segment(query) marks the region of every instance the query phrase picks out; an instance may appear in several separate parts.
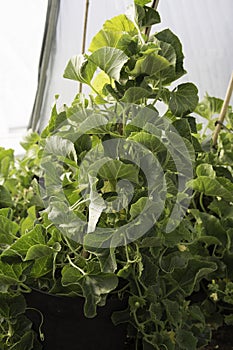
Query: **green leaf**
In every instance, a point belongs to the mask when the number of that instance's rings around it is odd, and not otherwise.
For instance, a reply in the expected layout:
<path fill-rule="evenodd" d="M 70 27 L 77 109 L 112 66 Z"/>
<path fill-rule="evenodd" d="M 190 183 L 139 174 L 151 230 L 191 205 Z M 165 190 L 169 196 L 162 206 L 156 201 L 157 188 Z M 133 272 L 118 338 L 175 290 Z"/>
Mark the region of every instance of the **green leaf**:
<path fill-rule="evenodd" d="M 232 326 L 233 324 L 233 314 L 229 314 L 231 315 L 225 315 L 224 318 L 224 322 L 227 324 L 225 325 Z"/>
<path fill-rule="evenodd" d="M 166 311 L 167 319 L 169 322 L 170 323 L 175 326 L 178 326 L 182 320 L 182 314 L 180 304 L 176 301 L 166 299 L 162 301 Z"/>
<path fill-rule="evenodd" d="M 108 75 L 103 71 L 101 71 L 94 79 L 92 82 L 92 86 L 94 90 L 99 92 L 99 95 L 104 96 L 102 97 L 106 96 L 106 94 L 104 90 L 104 86 L 107 84 L 110 84 L 110 79 Z"/>
<path fill-rule="evenodd" d="M 19 229 L 19 227 L 16 223 L 11 220 L 8 219 L 3 216 L 0 216 L 0 244 L 12 244 L 15 238 L 15 236 Z"/>
<path fill-rule="evenodd" d="M 148 200 L 148 197 L 141 197 L 137 202 L 132 204 L 130 210 L 130 215 L 132 219 L 133 219 L 139 215 L 141 214 L 141 213 L 145 208 L 146 204 Z"/>
<path fill-rule="evenodd" d="M 226 246 L 227 242 L 227 234 L 219 219 L 213 215 L 211 215 L 207 213 L 200 212 L 197 210 L 191 210 L 191 212 L 194 216 L 196 218 L 198 225 L 201 220 L 201 223 L 202 235 L 214 236 L 216 238 L 222 243 L 224 247 Z"/>
<path fill-rule="evenodd" d="M 138 34 L 138 32 L 135 26 L 131 20 L 129 20 L 127 16 L 122 14 L 106 21 L 103 26 L 103 29 L 113 31 L 126 33 L 130 34 L 132 36 Z"/>
<path fill-rule="evenodd" d="M 132 87 L 128 88 L 124 94 L 124 95 L 121 100 L 121 101 L 131 103 L 136 103 L 145 98 L 148 98 L 151 94 L 151 92 L 143 88 L 139 87 Z"/>
<path fill-rule="evenodd" d="M 184 294 L 185 295 L 190 295 L 198 286 L 199 281 L 204 277 L 207 278 L 209 274 L 217 270 L 217 265 L 214 263 L 209 261 L 203 260 L 196 258 L 191 258 L 188 262 L 187 266 L 184 267 L 186 268 L 179 268 L 174 270 L 171 274 L 173 281 L 173 283 L 177 285 L 177 286 Z"/>
<path fill-rule="evenodd" d="M 202 164 L 198 165 L 196 169 L 196 173 L 198 177 L 203 176 L 207 176 L 211 178 L 215 178 L 216 176 L 216 174 L 211 164 L 205 163 L 207 164 Z"/>
<path fill-rule="evenodd" d="M 0 185 L 0 208 L 12 207 L 13 205 L 13 204 L 10 193 L 4 186 Z"/>
<path fill-rule="evenodd" d="M 197 191 L 203 193 L 208 196 L 219 197 L 223 198 L 227 201 L 233 201 L 233 183 L 229 180 L 225 178 L 214 178 L 207 176 L 199 176 L 199 177 L 195 179 L 188 182 L 188 186 L 189 186 L 195 191 Z"/>
<path fill-rule="evenodd" d="M 181 118 L 183 119 L 176 119 L 172 124 L 176 129 L 180 136 L 187 139 L 191 142 L 192 140 L 191 130 L 187 119 L 185 118 Z"/>
<path fill-rule="evenodd" d="M 161 21 L 160 18 L 159 13 L 154 9 L 150 7 L 146 6 L 145 5 L 142 9 L 141 5 L 137 4 L 135 4 L 139 6 L 136 6 L 137 14 L 137 21 L 140 27 L 149 27 L 155 24 L 161 23 L 159 22 Z"/>
<path fill-rule="evenodd" d="M 160 16 L 158 12 L 154 9 L 146 6 L 145 8 L 144 6 L 145 14 L 145 18 L 143 20 L 142 25 L 148 27 L 161 22 Z"/>
<path fill-rule="evenodd" d="M 104 30 L 102 29 L 94 36 L 89 47 L 89 51 L 92 52 L 93 52 L 103 47 L 108 47 L 119 48 L 118 45 L 118 44 L 122 37 L 122 33 L 120 32 L 112 31 L 108 30 Z"/>
<path fill-rule="evenodd" d="M 118 278 L 112 274 L 108 274 L 100 273 L 93 275 L 86 275 L 88 274 L 83 275 L 79 270 L 73 267 L 65 266 L 62 271 L 62 282 L 63 286 L 68 286 L 74 284 L 78 284 L 82 288 L 85 299 L 84 312 L 86 317 L 94 317 L 96 314 L 96 308 L 99 303 L 104 299 L 101 298 L 116 288 L 118 283 Z"/>
<path fill-rule="evenodd" d="M 176 339 L 179 349 L 181 349 L 188 350 L 186 349 L 192 350 L 196 350 L 197 348 L 197 341 L 198 341 L 196 337 L 194 337 L 193 333 L 189 331 L 187 331 L 183 329 L 178 329 Z"/>
<path fill-rule="evenodd" d="M 26 135 L 20 143 L 22 147 L 26 150 L 28 150 L 32 147 L 31 146 L 40 141 L 40 135 L 38 133 L 34 132 L 31 130 L 30 129 Z"/>
<path fill-rule="evenodd" d="M 178 37 L 168 29 L 166 29 L 156 34 L 156 38 L 161 41 L 170 44 L 174 49 L 176 53 L 176 79 L 180 77 L 186 73 L 186 72 L 183 67 L 183 62 L 184 56 L 182 50 L 182 46 L 180 41 Z"/>
<path fill-rule="evenodd" d="M 52 248 L 42 244 L 37 244 L 35 245 L 30 247 L 27 252 L 25 259 L 24 259 L 25 261 L 30 260 L 35 260 L 45 256 L 48 256 L 53 255 L 53 250 Z"/>
<path fill-rule="evenodd" d="M 146 5 L 146 4 L 151 2 L 151 0 L 134 0 L 134 3 L 137 5 L 143 6 Z"/>
<path fill-rule="evenodd" d="M 8 294 L 4 293 L 0 293 L 0 317 L 3 317 L 9 320 L 10 319 L 15 318 L 19 315 L 24 313 L 26 308 L 26 303 L 24 297 L 21 295 L 17 295 L 11 296 Z"/>
<path fill-rule="evenodd" d="M 45 244 L 45 239 L 43 233 L 42 226 L 38 225 L 36 225 L 32 230 L 22 236 L 16 241 L 8 248 L 2 253 L 2 257 L 15 257 L 19 256 L 23 259 L 26 255 L 29 248 L 37 244 Z"/>
<path fill-rule="evenodd" d="M 94 254 L 98 256 L 98 259 L 100 263 L 101 271 L 101 272 L 108 273 L 113 273 L 116 271 L 117 267 L 116 257 L 115 252 L 115 248 L 104 249 L 92 248 L 89 247 L 89 252 L 93 252 Z"/>
<path fill-rule="evenodd" d="M 197 106 L 195 110 L 195 113 L 199 114 L 199 115 L 208 120 L 210 120 L 214 114 L 219 114 L 221 110 L 223 102 L 223 100 L 218 98 L 212 97 L 210 97 L 207 93 L 204 98 Z"/>
<path fill-rule="evenodd" d="M 84 55 L 78 55 L 70 59 L 65 69 L 65 71 L 63 77 L 69 79 L 81 82 L 81 83 L 85 83 L 89 85 L 92 79 L 97 67 L 96 66 L 93 62 L 87 60 Z"/>
<path fill-rule="evenodd" d="M 30 276 L 33 278 L 39 278 L 47 274 L 53 270 L 53 255 L 51 254 L 49 255 L 47 255 L 39 257 L 35 260 L 30 272 Z M 45 250 L 44 248 L 44 251 L 40 250 L 40 254 L 45 254 Z M 39 253 L 37 248 L 37 252 L 32 252 L 36 254 L 34 254 L 35 257 L 37 253 L 38 255 Z M 48 253 L 48 249 L 47 251 L 46 253 Z"/>
<path fill-rule="evenodd" d="M 36 208 L 34 205 L 27 210 L 28 216 L 26 218 L 22 220 L 21 225 L 21 230 L 22 234 L 24 234 L 30 230 L 33 229 L 35 221 L 37 220 L 36 212 Z"/>
<path fill-rule="evenodd" d="M 111 181 L 115 181 L 119 179 L 126 179 L 134 183 L 138 183 L 138 168 L 133 164 L 126 164 L 119 160 L 111 160 L 107 162 L 99 169 L 98 173 L 101 178 Z"/>
<path fill-rule="evenodd" d="M 134 68 L 130 73 L 130 74 L 134 76 L 143 75 L 147 75 L 151 77 L 149 78 L 157 78 L 159 77 L 159 73 L 165 69 L 170 66 L 170 62 L 168 60 L 161 56 L 157 54 L 151 53 L 153 54 L 146 55 L 146 56 L 139 59 L 137 61 Z"/>
<path fill-rule="evenodd" d="M 74 145 L 70 140 L 66 139 L 63 138 L 58 135 L 54 135 L 49 137 L 48 137 L 46 141 L 46 145 L 44 151 L 44 158 L 47 156 L 55 156 L 59 159 L 57 160 L 67 161 L 74 160 L 74 166 L 77 161 L 77 157 Z"/>
<path fill-rule="evenodd" d="M 182 117 L 186 115 L 195 110 L 196 107 L 198 102 L 198 94 L 197 96 L 198 91 L 195 85 L 191 83 L 185 83 L 178 85 L 178 86 L 175 91 L 171 92 L 171 98 L 169 102 L 169 107 L 171 111 L 174 115 L 178 117 Z"/>
<path fill-rule="evenodd" d="M 12 164 L 13 166 L 14 156 L 14 151 L 12 150 L 5 150 L 4 148 L 0 147 L 0 175 L 2 175 L 5 179 L 9 178 L 9 175 Z"/>
<path fill-rule="evenodd" d="M 215 213 L 220 217 L 226 218 L 229 217 L 229 218 L 233 217 L 233 205 L 228 202 L 224 201 L 226 200 L 214 199 L 210 204 L 208 207 L 211 211 Z"/>
<path fill-rule="evenodd" d="M 103 232 L 100 227 L 96 232 L 85 235 L 84 240 L 84 246 L 86 250 L 91 251 L 95 248 L 100 249 L 119 246 L 123 244 L 124 240 L 122 237 L 124 235 L 120 236 L 115 234 L 115 230 L 114 229 L 110 229 L 108 230 L 104 229 Z"/>
<path fill-rule="evenodd" d="M 11 220 L 13 216 L 13 210 L 10 208 L 4 208 L 0 209 L 0 216 L 2 216 Z"/>
<path fill-rule="evenodd" d="M 123 51 L 115 48 L 109 47 L 102 47 L 94 52 L 92 55 L 90 55 L 88 59 L 94 64 L 104 71 L 109 76 L 119 82 L 121 69 L 128 60 L 129 59 Z"/>
<path fill-rule="evenodd" d="M 33 331 L 30 330 L 22 336 L 20 340 L 15 343 L 9 350 L 31 350 L 35 349 L 34 346 L 34 335 Z"/>
<path fill-rule="evenodd" d="M 162 143 L 160 138 L 151 133 L 143 131 L 139 132 L 131 133 L 128 139 L 136 142 L 141 144 L 154 153 L 166 152 L 166 146 Z"/>
<path fill-rule="evenodd" d="M 12 286 L 20 285 L 22 282 L 22 276 L 23 272 L 26 267 L 21 264 L 12 264 L 4 263 L 0 260 L 0 291 L 5 292 L 7 292 L 9 287 Z"/>

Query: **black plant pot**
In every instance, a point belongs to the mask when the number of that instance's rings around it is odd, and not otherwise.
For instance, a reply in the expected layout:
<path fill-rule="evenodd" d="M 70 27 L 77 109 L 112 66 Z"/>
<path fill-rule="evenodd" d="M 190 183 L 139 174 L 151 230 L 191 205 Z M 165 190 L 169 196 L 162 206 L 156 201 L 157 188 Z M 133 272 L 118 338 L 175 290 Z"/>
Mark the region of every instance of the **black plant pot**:
<path fill-rule="evenodd" d="M 25 295 L 28 307 L 40 310 L 44 317 L 44 322 L 42 327 L 42 331 L 44 335 L 43 348 L 45 350 L 110 350 L 122 350 L 127 348 L 126 341 L 126 324 L 114 326 L 111 320 L 111 316 L 114 311 L 123 310 L 126 306 L 126 301 L 122 302 L 117 299 L 108 299 L 105 307 L 98 308 L 98 313 L 95 318 L 89 319 L 84 316 L 83 312 L 84 298 L 79 298 L 59 297 L 36 291 L 33 290 L 30 294 Z M 27 315 L 34 324 L 34 328 L 37 332 L 41 319 L 39 313 L 32 310 L 28 310 Z"/>

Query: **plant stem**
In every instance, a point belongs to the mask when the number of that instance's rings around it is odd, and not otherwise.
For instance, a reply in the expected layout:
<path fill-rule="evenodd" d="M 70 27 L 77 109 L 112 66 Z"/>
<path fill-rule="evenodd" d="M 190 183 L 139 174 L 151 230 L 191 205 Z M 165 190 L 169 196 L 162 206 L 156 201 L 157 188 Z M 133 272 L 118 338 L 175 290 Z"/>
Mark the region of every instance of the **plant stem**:
<path fill-rule="evenodd" d="M 72 267 L 76 268 L 80 273 L 81 271 L 81 273 L 84 277 L 86 274 L 82 269 L 73 263 L 69 255 L 67 255 L 67 258 Z"/>
<path fill-rule="evenodd" d="M 44 317 L 40 310 L 32 307 L 27 307 L 26 310 L 30 310 L 35 311 L 40 315 L 41 319 L 38 329 L 39 330 L 39 334 L 41 341 L 44 341 L 44 335 L 42 331 L 42 326 L 44 322 Z"/>
<path fill-rule="evenodd" d="M 203 191 L 200 195 L 199 200 L 200 205 L 202 210 L 204 211 L 202 212 L 206 212 L 206 210 L 203 203 Z"/>
<path fill-rule="evenodd" d="M 162 83 L 160 79 L 159 82 L 159 89 L 157 95 L 152 104 L 155 105 L 156 103 L 159 99 L 161 95 L 162 89 Z"/>

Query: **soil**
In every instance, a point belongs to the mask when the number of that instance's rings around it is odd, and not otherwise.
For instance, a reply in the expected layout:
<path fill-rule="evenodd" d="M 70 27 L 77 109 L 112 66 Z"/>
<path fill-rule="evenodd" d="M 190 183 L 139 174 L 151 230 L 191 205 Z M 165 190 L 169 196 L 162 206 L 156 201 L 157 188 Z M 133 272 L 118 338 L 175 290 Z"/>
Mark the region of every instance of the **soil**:
<path fill-rule="evenodd" d="M 203 349 L 208 350 L 233 350 L 233 327 L 231 326 L 223 326 L 225 327 L 220 327 L 217 331 L 213 331 L 213 333 L 212 340 L 210 344 Z"/>

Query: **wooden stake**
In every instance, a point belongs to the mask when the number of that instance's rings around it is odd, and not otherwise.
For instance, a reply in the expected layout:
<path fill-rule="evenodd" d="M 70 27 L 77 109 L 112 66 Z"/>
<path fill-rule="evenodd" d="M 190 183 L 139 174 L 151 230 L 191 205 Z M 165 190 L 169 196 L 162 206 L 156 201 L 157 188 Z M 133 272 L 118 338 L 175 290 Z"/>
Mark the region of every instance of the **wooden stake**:
<path fill-rule="evenodd" d="M 153 0 L 153 2 L 151 6 L 151 8 L 155 9 L 156 11 L 159 3 L 159 0 Z M 146 34 L 148 38 L 149 37 L 151 29 L 151 25 L 150 27 L 146 27 L 145 32 L 145 36 Z"/>
<path fill-rule="evenodd" d="M 218 121 L 215 128 L 212 140 L 213 140 L 213 147 L 216 147 L 218 138 L 218 136 L 222 127 L 223 122 L 226 115 L 230 100 L 233 90 L 233 72 L 228 86 L 228 87 L 224 101 L 222 107 L 219 117 Z"/>
<path fill-rule="evenodd" d="M 86 0 L 85 8 L 84 23 L 83 30 L 82 47 L 82 54 L 86 53 L 85 52 L 86 46 L 86 42 L 87 28 L 88 22 L 89 6 L 89 0 Z M 82 83 L 80 83 L 79 86 L 79 93 L 83 92 L 82 91 Z"/>

